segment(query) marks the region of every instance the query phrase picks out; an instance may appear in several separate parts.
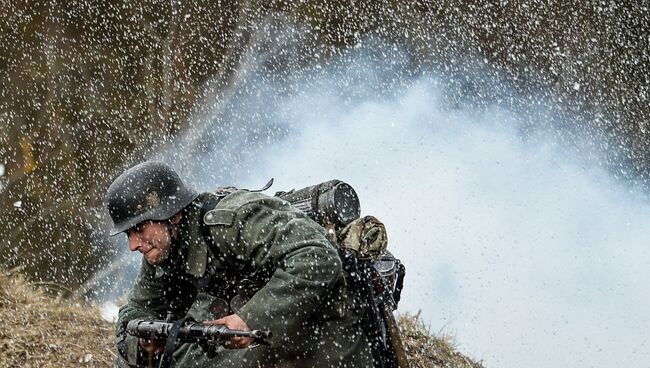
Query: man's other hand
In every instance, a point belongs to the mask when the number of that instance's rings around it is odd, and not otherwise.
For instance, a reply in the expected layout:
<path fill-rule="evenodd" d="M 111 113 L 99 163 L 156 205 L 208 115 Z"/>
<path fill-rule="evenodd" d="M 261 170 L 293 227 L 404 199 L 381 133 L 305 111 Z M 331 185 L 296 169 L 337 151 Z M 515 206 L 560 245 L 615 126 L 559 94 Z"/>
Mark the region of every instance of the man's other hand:
<path fill-rule="evenodd" d="M 161 354 L 164 352 L 166 343 L 164 340 L 152 340 L 141 338 L 139 338 L 139 343 L 142 348 L 146 353 L 151 354 Z"/>

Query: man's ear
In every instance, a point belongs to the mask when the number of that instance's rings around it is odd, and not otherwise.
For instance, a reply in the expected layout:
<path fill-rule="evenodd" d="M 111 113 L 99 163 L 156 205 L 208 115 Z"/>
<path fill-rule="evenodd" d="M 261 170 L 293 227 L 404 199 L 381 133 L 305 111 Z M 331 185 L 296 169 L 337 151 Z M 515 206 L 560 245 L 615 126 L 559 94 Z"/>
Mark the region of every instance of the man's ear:
<path fill-rule="evenodd" d="M 177 213 L 171 218 L 170 222 L 174 225 L 178 225 L 180 223 L 182 216 L 181 212 Z"/>

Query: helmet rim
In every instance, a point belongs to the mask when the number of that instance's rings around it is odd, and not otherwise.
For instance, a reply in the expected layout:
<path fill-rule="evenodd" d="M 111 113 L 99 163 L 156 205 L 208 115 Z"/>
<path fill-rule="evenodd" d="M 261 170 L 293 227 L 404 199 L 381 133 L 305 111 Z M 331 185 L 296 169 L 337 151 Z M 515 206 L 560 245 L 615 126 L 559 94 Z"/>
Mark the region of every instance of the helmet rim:
<path fill-rule="evenodd" d="M 114 236 L 124 232 L 134 226 L 144 221 L 150 221 L 148 220 L 159 221 L 168 220 L 188 205 L 198 197 L 198 193 L 194 192 L 190 190 L 187 194 L 187 199 L 180 201 L 169 201 L 166 203 L 162 204 L 157 208 L 149 210 L 126 219 L 118 223 L 115 223 L 110 232 L 110 236 Z"/>

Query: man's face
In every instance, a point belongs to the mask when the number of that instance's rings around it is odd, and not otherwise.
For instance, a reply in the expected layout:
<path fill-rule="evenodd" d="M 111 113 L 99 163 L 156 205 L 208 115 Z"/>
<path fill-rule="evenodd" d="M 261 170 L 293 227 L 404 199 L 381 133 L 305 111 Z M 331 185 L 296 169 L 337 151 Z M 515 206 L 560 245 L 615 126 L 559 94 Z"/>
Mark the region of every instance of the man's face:
<path fill-rule="evenodd" d="M 150 265 L 161 265 L 168 257 L 170 252 L 172 241 L 169 229 L 170 225 L 168 221 L 144 221 L 127 230 L 127 234 L 130 251 L 139 251 Z"/>

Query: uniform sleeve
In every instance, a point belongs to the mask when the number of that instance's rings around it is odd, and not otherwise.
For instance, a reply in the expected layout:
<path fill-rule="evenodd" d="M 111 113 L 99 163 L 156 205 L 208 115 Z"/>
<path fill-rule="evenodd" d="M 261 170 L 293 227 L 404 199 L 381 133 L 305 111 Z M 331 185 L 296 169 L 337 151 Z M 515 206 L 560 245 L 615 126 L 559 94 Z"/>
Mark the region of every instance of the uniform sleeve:
<path fill-rule="evenodd" d="M 136 360 L 137 346 L 137 337 L 126 335 L 121 327 L 129 321 L 136 319 L 162 320 L 166 318 L 169 310 L 173 315 L 173 320 L 183 317 L 196 297 L 195 287 L 188 281 L 168 276 L 155 277 L 155 267 L 150 265 L 143 259 L 141 268 L 135 283 L 128 296 L 127 303 L 120 308 L 116 328 L 116 332 L 118 343 L 118 352 L 127 359 L 129 363 L 134 364 Z M 124 342 L 121 348 L 120 341 Z"/>
<path fill-rule="evenodd" d="M 240 265 L 251 263 L 254 267 L 273 270 L 269 281 L 238 311 L 238 315 L 253 329 L 269 329 L 274 335 L 273 341 L 288 342 L 294 340 L 303 325 L 321 308 L 331 302 L 328 296 L 332 287 L 341 277 L 341 263 L 336 250 L 330 242 L 324 229 L 286 202 L 276 198 L 266 197 L 247 203 L 236 210 L 232 226 L 220 225 L 211 227 L 212 234 L 222 255 Z"/>

